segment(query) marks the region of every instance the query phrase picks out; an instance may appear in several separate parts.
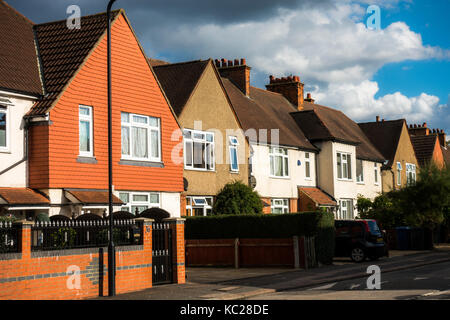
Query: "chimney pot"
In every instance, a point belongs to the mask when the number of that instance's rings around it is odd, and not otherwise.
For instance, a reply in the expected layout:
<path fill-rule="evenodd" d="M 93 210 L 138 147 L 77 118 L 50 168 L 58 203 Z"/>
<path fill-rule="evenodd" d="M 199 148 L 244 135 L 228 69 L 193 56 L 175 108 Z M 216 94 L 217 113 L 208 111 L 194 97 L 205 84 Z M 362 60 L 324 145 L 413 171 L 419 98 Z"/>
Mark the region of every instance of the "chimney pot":
<path fill-rule="evenodd" d="M 215 59 L 215 63 L 216 67 L 220 67 L 220 61 L 217 59 Z"/>
<path fill-rule="evenodd" d="M 228 60 L 228 67 L 232 67 L 233 65 L 233 61 L 232 60 Z"/>
<path fill-rule="evenodd" d="M 376 116 L 376 122 L 379 122 L 380 120 L 380 116 Z"/>
<path fill-rule="evenodd" d="M 311 93 L 307 93 L 307 99 L 311 99 Z"/>
<path fill-rule="evenodd" d="M 245 64 L 246 66 L 246 59 L 242 58 L 241 61 L 241 63 L 240 64 L 244 66 Z"/>
<path fill-rule="evenodd" d="M 425 121 L 423 124 L 424 129 L 425 128 L 427 127 L 427 123 Z"/>
<path fill-rule="evenodd" d="M 272 75 L 269 76 L 270 81 L 271 85 L 274 81 L 274 76 Z"/>

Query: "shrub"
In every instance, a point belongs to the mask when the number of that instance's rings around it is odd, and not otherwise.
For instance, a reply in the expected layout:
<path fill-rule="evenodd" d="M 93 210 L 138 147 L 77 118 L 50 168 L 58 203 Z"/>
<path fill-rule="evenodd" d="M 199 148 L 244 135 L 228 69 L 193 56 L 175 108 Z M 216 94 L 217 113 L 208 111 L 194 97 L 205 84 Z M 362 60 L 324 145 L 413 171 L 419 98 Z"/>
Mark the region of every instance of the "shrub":
<path fill-rule="evenodd" d="M 334 244 L 335 240 L 334 221 L 334 214 L 326 212 L 304 212 L 306 213 L 259 215 L 224 215 L 205 217 L 191 217 L 187 218 L 185 228 L 185 235 L 186 239 L 221 239 L 244 238 L 289 238 L 295 236 L 315 236 L 316 254 L 318 261 L 324 264 L 330 264 L 334 256 Z"/>
<path fill-rule="evenodd" d="M 256 191 L 252 190 L 252 188 L 239 181 L 235 181 L 224 186 L 217 196 L 213 208 L 213 215 L 228 215 L 251 214 L 258 214 L 262 213 L 263 205 L 259 195 Z"/>

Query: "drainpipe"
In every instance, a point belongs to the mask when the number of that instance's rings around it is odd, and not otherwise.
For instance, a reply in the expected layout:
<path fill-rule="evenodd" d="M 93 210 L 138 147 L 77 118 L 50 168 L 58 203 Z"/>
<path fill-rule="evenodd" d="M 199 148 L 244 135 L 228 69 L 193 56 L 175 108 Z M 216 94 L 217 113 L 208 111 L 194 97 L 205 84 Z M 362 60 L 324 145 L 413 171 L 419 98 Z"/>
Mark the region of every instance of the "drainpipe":
<path fill-rule="evenodd" d="M 23 150 L 24 154 L 22 159 L 5 169 L 1 171 L 0 172 L 0 176 L 13 169 L 28 160 L 28 150 L 29 124 L 29 120 L 28 118 L 24 118 L 24 146 Z"/>

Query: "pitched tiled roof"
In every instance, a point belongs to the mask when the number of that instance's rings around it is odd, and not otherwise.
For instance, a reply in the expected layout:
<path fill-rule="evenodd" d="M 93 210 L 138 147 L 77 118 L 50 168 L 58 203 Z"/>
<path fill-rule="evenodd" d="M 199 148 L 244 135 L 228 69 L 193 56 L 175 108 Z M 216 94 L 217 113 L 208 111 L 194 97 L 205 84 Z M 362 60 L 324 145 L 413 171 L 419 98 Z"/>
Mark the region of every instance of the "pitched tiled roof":
<path fill-rule="evenodd" d="M 312 200 L 319 205 L 326 206 L 337 206 L 337 202 L 330 196 L 318 188 L 312 187 L 299 187 L 299 191 L 303 192 L 306 195 Z"/>
<path fill-rule="evenodd" d="M 90 191 L 70 190 L 66 190 L 66 192 L 73 196 L 77 200 L 81 203 L 84 204 L 108 204 L 109 202 L 109 193 L 106 191 L 93 191 L 95 190 Z M 113 204 L 116 205 L 123 205 L 123 203 L 119 198 L 114 195 L 113 196 Z"/>
<path fill-rule="evenodd" d="M 438 137 L 435 135 L 425 135 L 421 136 L 411 136 L 411 141 L 412 141 L 417 160 L 421 166 L 425 165 L 431 162 L 436 144 L 438 141 Z"/>
<path fill-rule="evenodd" d="M 48 199 L 39 193 L 36 192 L 31 189 L 27 188 L 0 188 L 0 197 L 5 201 L 7 205 L 47 205 L 50 203 Z"/>
<path fill-rule="evenodd" d="M 37 56 L 34 42 L 33 23 L 12 8 L 3 1 L 0 0 L 0 28 L 1 32 L 0 41 L 0 88 L 35 95 L 43 94 L 37 61 Z"/>
<path fill-rule="evenodd" d="M 398 120 L 383 121 L 364 123 L 358 123 L 359 126 L 372 143 L 384 157 L 388 162 L 385 167 L 391 168 L 394 159 L 399 142 L 402 130 L 404 125 L 406 125 L 406 121 L 403 119 Z"/>
<path fill-rule="evenodd" d="M 290 146 L 313 151 L 318 151 L 308 140 L 302 131 L 296 124 L 290 115 L 296 109 L 280 94 L 271 92 L 250 86 L 250 97 L 245 96 L 240 89 L 235 86 L 228 78 L 222 78 L 223 83 L 235 111 L 242 125 L 244 131 L 251 129 L 255 129 L 257 134 L 258 141 L 251 142 L 261 142 L 261 137 L 259 137 L 259 129 L 267 129 L 267 142 L 272 142 L 271 129 L 279 129 L 279 144 L 285 146 Z"/>
<path fill-rule="evenodd" d="M 81 17 L 81 29 L 68 29 L 65 20 L 37 25 L 34 28 L 36 35 L 44 81 L 44 87 L 47 95 L 40 101 L 36 103 L 30 111 L 28 115 L 39 115 L 46 114 L 65 87 L 75 74 L 100 39 L 102 35 L 106 33 L 107 25 L 106 13 L 103 13 L 94 15 Z M 117 10 L 112 12 L 112 19 L 115 19 L 121 11 Z"/>
<path fill-rule="evenodd" d="M 151 66 L 154 67 L 162 65 L 167 65 L 171 63 L 162 60 L 150 58 L 147 58 Z"/>
<path fill-rule="evenodd" d="M 180 115 L 188 100 L 192 94 L 198 82 L 210 61 L 208 60 L 200 60 L 195 61 L 155 66 L 153 68 L 161 85 L 173 108 L 177 116 L 181 116 Z"/>
<path fill-rule="evenodd" d="M 304 110 L 293 113 L 292 116 L 305 134 L 307 138 L 313 141 L 325 141 L 329 140 L 357 145 L 356 146 L 356 156 L 360 159 L 370 160 L 380 162 L 384 162 L 385 158 L 368 139 L 357 123 L 350 119 L 345 114 L 338 110 L 304 101 Z"/>

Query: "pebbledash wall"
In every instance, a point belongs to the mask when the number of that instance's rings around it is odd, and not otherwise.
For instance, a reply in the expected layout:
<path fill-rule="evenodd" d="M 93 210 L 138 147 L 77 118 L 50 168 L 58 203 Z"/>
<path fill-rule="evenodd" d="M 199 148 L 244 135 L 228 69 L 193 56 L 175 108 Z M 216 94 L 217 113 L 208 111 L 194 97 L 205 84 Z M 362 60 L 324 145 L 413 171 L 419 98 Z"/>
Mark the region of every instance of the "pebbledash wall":
<path fill-rule="evenodd" d="M 108 263 L 107 248 L 97 248 L 49 251 L 31 252 L 31 223 L 24 222 L 21 226 L 22 249 L 20 253 L 0 254 L 0 300 L 62 300 L 91 298 L 108 295 Z M 119 294 L 147 289 L 152 287 L 152 219 L 141 219 L 143 230 L 143 245 L 116 247 L 116 293 Z M 185 283 L 184 246 L 184 219 L 171 218 L 167 220 L 173 233 L 173 282 L 180 284 Z M 76 282 L 79 273 L 79 283 Z"/>

